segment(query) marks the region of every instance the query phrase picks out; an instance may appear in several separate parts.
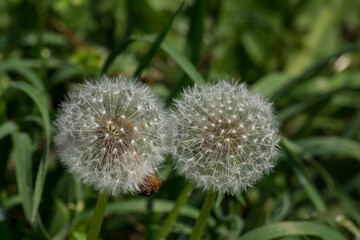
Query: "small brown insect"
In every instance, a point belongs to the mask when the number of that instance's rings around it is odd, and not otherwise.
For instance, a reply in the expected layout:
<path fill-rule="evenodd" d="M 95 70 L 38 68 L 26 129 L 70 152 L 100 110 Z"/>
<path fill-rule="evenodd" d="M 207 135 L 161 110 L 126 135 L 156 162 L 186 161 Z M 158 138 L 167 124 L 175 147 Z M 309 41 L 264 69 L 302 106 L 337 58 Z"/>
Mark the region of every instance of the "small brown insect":
<path fill-rule="evenodd" d="M 147 197 L 157 193 L 162 183 L 162 182 L 158 177 L 154 175 L 150 175 L 145 178 L 143 182 L 139 187 L 140 187 L 140 190 L 139 195 L 141 196 L 145 196 Z"/>

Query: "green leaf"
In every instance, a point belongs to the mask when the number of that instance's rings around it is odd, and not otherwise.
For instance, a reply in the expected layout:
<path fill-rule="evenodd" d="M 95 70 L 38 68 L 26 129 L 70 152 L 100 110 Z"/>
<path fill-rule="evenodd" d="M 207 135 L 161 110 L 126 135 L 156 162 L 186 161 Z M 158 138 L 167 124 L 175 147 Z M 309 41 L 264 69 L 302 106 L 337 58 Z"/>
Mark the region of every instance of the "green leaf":
<path fill-rule="evenodd" d="M 15 62 L 17 66 L 21 66 L 24 68 L 32 69 L 33 68 L 40 68 L 44 65 L 43 64 L 42 60 L 38 59 L 29 59 L 23 58 L 21 59 L 12 60 L 10 61 L 9 59 L 9 62 Z M 58 59 L 49 57 L 51 58 L 46 59 L 46 60 L 45 64 L 47 68 L 57 68 L 62 66 L 63 62 L 58 60 Z"/>
<path fill-rule="evenodd" d="M 224 193 L 219 193 L 218 195 L 215 203 L 212 210 L 215 215 L 220 221 L 232 223 L 230 224 L 234 227 L 231 229 L 232 235 L 231 233 L 231 238 L 229 235 L 229 239 L 236 239 L 241 233 L 244 227 L 244 220 L 237 214 L 239 213 L 232 212 L 230 206 L 229 207 L 229 211 L 228 215 L 224 215 L 221 203 L 224 197 Z M 240 196 L 240 194 L 237 195 Z"/>
<path fill-rule="evenodd" d="M 360 217 L 359 210 L 358 212 L 359 207 L 356 201 L 354 201 L 348 193 L 349 192 L 345 191 L 341 184 L 338 183 L 322 165 L 313 159 L 312 159 L 311 163 L 316 171 L 320 174 L 325 181 L 328 186 L 329 190 L 329 192 L 331 192 L 335 198 L 339 199 L 339 203 L 344 207 L 345 213 L 352 217 L 353 219 L 357 221 L 358 225 L 360 222 Z"/>
<path fill-rule="evenodd" d="M 22 203 L 22 199 L 20 195 L 14 195 L 10 196 L 6 198 L 2 199 L 2 206 L 7 210 L 8 210 L 18 205 L 21 205 Z"/>
<path fill-rule="evenodd" d="M 354 235 L 356 239 L 360 239 L 360 229 L 349 219 L 342 215 L 339 215 L 336 219 L 338 224 L 345 228 Z"/>
<path fill-rule="evenodd" d="M 147 207 L 148 201 L 145 199 L 135 199 L 133 200 L 124 200 L 113 202 L 108 204 L 106 210 L 106 214 L 110 214 L 114 213 L 119 214 L 138 213 L 143 214 L 147 212 Z M 159 213 L 166 213 L 170 212 L 173 208 L 174 202 L 166 200 L 156 199 L 153 202 L 152 211 Z M 196 208 L 188 205 L 184 205 L 180 211 L 180 215 L 188 217 L 195 219 L 199 216 L 199 210 Z M 77 221 L 83 221 L 89 219 L 93 216 L 93 209 L 82 213 L 78 215 Z M 208 223 L 211 227 L 215 225 L 215 220 L 210 216 L 208 219 Z"/>
<path fill-rule="evenodd" d="M 257 81 L 251 88 L 254 92 L 261 94 L 266 97 L 271 97 L 277 91 L 285 84 L 290 80 L 290 76 L 287 75 L 283 73 L 274 72 L 267 75 Z"/>
<path fill-rule="evenodd" d="M 315 72 L 326 66 L 327 66 L 336 59 L 340 57 L 346 53 L 352 52 L 356 52 L 360 50 L 360 43 L 355 43 L 349 45 L 338 51 L 313 64 L 313 65 L 309 67 L 296 77 L 289 79 L 289 81 L 282 83 L 282 86 L 279 86 L 275 93 L 273 94 L 272 99 L 278 99 L 284 95 L 285 95 L 291 90 L 295 88 L 295 86 L 302 82 L 307 80 L 311 80 L 311 76 Z"/>
<path fill-rule="evenodd" d="M 54 235 L 62 231 L 62 229 L 67 228 L 68 226 L 67 222 L 69 221 L 70 217 L 70 211 L 64 202 L 60 199 L 57 198 L 54 200 L 55 204 L 53 205 L 53 209 L 52 213 L 53 213 L 50 226 L 49 229 L 49 234 Z"/>
<path fill-rule="evenodd" d="M 13 144 L 13 156 L 15 160 L 15 167 L 16 181 L 18 189 L 22 202 L 21 201 L 27 220 L 30 221 L 32 208 L 32 161 L 31 144 L 31 140 L 28 134 L 24 133 L 14 133 L 11 135 Z"/>
<path fill-rule="evenodd" d="M 63 82 L 67 80 L 68 79 L 86 75 L 86 73 L 84 69 L 77 67 L 72 66 L 68 66 L 60 69 L 53 75 L 49 84 L 51 88 L 56 87 L 58 84 Z"/>
<path fill-rule="evenodd" d="M 336 34 L 335 29 L 338 25 L 341 19 L 339 16 L 341 8 L 341 1 L 332 1 L 325 5 L 321 5 L 322 7 L 315 12 L 313 12 L 313 20 L 308 31 L 303 40 L 303 47 L 291 60 L 287 62 L 288 64 L 285 70 L 291 74 L 299 74 L 312 64 L 312 62 L 321 56 L 323 56 L 326 51 L 330 51 L 334 48 L 329 40 L 329 39 L 333 39 L 333 35 Z"/>
<path fill-rule="evenodd" d="M 206 0 L 197 0 L 189 11 L 190 13 L 190 25 L 189 30 L 187 34 L 187 40 L 185 46 L 185 55 L 192 64 L 197 65 L 201 52 L 203 40 L 204 27 L 204 23 L 206 12 Z M 167 96 L 166 99 L 166 105 L 169 106 L 182 90 L 186 87 L 192 86 L 194 81 L 189 78 L 183 70 L 178 79 L 175 86 Z"/>
<path fill-rule="evenodd" d="M 256 65 L 260 66 L 265 65 L 266 67 L 266 61 L 268 61 L 269 60 L 265 57 L 269 54 L 266 54 L 267 47 L 264 43 L 264 39 L 258 37 L 258 32 L 254 31 L 254 29 L 252 30 L 255 32 L 249 31 L 245 32 L 241 34 L 240 38 L 241 42 L 244 46 L 244 48 L 251 59 Z"/>
<path fill-rule="evenodd" d="M 0 139 L 1 139 L 6 136 L 15 132 L 18 131 L 18 127 L 15 123 L 11 121 L 7 121 L 0 125 Z"/>
<path fill-rule="evenodd" d="M 48 108 L 47 100 L 45 96 L 37 89 L 29 84 L 24 82 L 14 82 L 11 87 L 22 91 L 28 95 L 34 101 L 38 108 L 40 112 L 43 121 L 45 134 L 46 144 L 45 150 L 38 169 L 35 185 L 35 190 L 34 190 L 32 211 L 31 218 L 31 222 L 35 222 L 38 208 L 40 203 L 43 189 L 46 175 L 46 170 L 49 156 L 48 155 L 49 151 L 48 151 L 50 143 L 50 122 Z"/>
<path fill-rule="evenodd" d="M 193 82 L 198 84 L 202 84 L 206 82 L 204 79 L 191 62 L 170 43 L 166 41 L 162 41 L 161 48 L 170 55 L 190 78 Z M 152 35 L 146 35 L 148 36 L 134 37 L 137 40 L 149 42 L 154 42 L 156 38 Z"/>
<path fill-rule="evenodd" d="M 337 137 L 313 137 L 309 138 L 306 138 L 293 141 L 305 151 L 313 155 L 320 155 L 324 154 L 328 155 L 337 154 L 341 154 L 355 159 L 360 160 L 360 143 L 345 138 Z"/>
<path fill-rule="evenodd" d="M 294 154 L 291 149 L 291 142 L 285 138 L 283 138 L 281 143 L 282 147 L 283 148 L 290 158 L 289 159 L 292 166 L 299 181 L 304 188 L 304 189 L 313 203 L 315 207 L 319 212 L 324 213 L 328 210 L 325 203 L 321 197 L 321 194 L 320 194 L 308 175 L 306 170 L 297 155 Z"/>
<path fill-rule="evenodd" d="M 283 193 L 282 198 L 282 204 L 277 208 L 275 213 L 273 214 L 272 215 L 270 222 L 274 223 L 275 222 L 279 222 L 284 219 L 288 215 L 291 210 L 291 200 L 289 192 L 288 193 L 287 191 Z"/>
<path fill-rule="evenodd" d="M 134 76 L 135 78 L 139 77 L 144 69 L 148 64 L 157 51 L 161 44 L 164 40 L 167 34 L 171 27 L 173 22 L 176 17 L 180 12 L 184 5 L 184 2 L 182 2 L 179 7 L 175 13 L 168 22 L 164 29 L 159 33 L 148 52 L 141 61 L 138 67 L 135 72 Z"/>
<path fill-rule="evenodd" d="M 172 45 L 166 41 L 161 42 L 161 48 L 171 56 L 178 64 L 182 69 L 190 78 L 194 83 L 201 84 L 205 83 L 204 79 L 191 62 L 181 53 Z M 121 53 L 132 43 L 136 40 L 141 41 L 150 42 L 154 42 L 156 38 L 154 35 L 147 35 L 145 36 L 141 36 L 133 37 L 132 39 L 128 39 L 121 43 L 115 50 L 111 52 L 110 56 L 107 59 L 101 72 L 105 73 L 117 56 Z"/>
<path fill-rule="evenodd" d="M 136 21 L 136 28 L 140 28 L 147 32 L 154 32 L 158 30 L 161 26 L 164 21 L 165 14 L 162 12 L 156 10 L 156 7 L 154 10 L 154 5 L 151 1 L 145 0 L 135 0 L 131 1 L 127 1 L 128 9 L 128 15 L 127 28 L 124 34 L 125 36 L 129 36 L 135 26 L 134 21 Z"/>
<path fill-rule="evenodd" d="M 119 55 L 131 44 L 136 40 L 131 38 L 123 41 L 113 50 L 111 52 L 109 56 L 106 60 L 103 66 L 101 71 L 101 75 L 106 73 L 112 63 L 116 58 Z"/>
<path fill-rule="evenodd" d="M 276 116 L 279 121 L 282 122 L 288 119 L 303 110 L 315 104 L 325 100 L 331 97 L 335 94 L 342 91 L 342 89 L 340 89 L 327 93 L 318 95 L 313 97 L 307 98 L 304 100 L 293 104 L 288 107 L 285 108 L 279 112 Z"/>
<path fill-rule="evenodd" d="M 359 80 L 360 76 L 360 72 L 349 71 L 338 73 L 333 76 L 318 76 L 311 78 L 307 79 L 307 81 L 299 84 L 295 88 L 291 89 L 287 97 L 291 99 L 304 99 L 324 94 L 329 93 L 336 93 L 336 91 L 345 90 L 358 90 L 360 87 L 360 82 Z"/>
<path fill-rule="evenodd" d="M 16 60 L 12 60 L 10 61 L 5 61 L 0 64 L 0 75 L 2 72 L 6 72 L 10 71 L 15 72 L 20 75 L 24 77 L 24 79 L 28 80 L 31 84 L 39 90 L 44 92 L 45 91 L 45 87 L 40 78 L 29 68 L 28 68 L 22 64 L 22 61 Z"/>
<path fill-rule="evenodd" d="M 48 155 L 49 151 L 48 152 L 49 147 L 46 147 L 45 151 L 44 151 L 42 159 L 41 159 L 37 173 L 35 184 L 34 194 L 33 199 L 33 207 L 32 212 L 31 221 L 34 222 L 37 214 L 37 211 L 39 207 L 43 190 L 43 189 L 45 182 L 47 166 L 49 157 Z"/>
<path fill-rule="evenodd" d="M 310 161 L 309 162 L 313 167 L 320 175 L 324 180 L 324 182 L 328 185 L 329 191 L 333 194 L 335 198 L 339 199 L 339 203 L 343 206 L 347 213 L 348 214 L 359 223 L 360 221 L 360 215 L 358 212 L 358 207 L 355 201 L 353 201 L 348 192 L 344 190 L 342 186 L 338 183 L 336 181 L 322 165 L 317 161 L 304 149 L 299 146 L 293 142 L 291 142 L 283 138 L 283 141 L 286 142 L 287 147 L 298 154 L 302 154 L 306 158 Z"/>
<path fill-rule="evenodd" d="M 23 82 L 13 82 L 10 88 L 14 88 L 22 91 L 28 95 L 35 103 L 37 106 L 39 110 L 44 124 L 44 128 L 47 145 L 49 145 L 50 141 L 50 123 L 47 100 L 43 93 L 41 93 L 38 89 L 27 83 Z"/>
<path fill-rule="evenodd" d="M 322 239 L 327 240 L 346 240 L 346 238 L 336 230 L 325 225 L 313 222 L 307 222 L 295 221 L 293 222 L 283 222 L 264 226 L 254 229 L 238 239 L 239 240 L 265 240 L 276 239 L 282 237 L 286 237 L 290 236 L 299 235 L 315 236 Z"/>
<path fill-rule="evenodd" d="M 197 0 L 194 4 L 194 5 L 191 9 L 190 23 L 190 27 L 189 31 L 187 35 L 187 51 L 189 58 L 192 63 L 196 64 L 199 58 L 201 51 L 202 42 L 203 42 L 204 23 L 206 12 L 206 1 L 204 0 Z"/>
<path fill-rule="evenodd" d="M 357 132 L 360 128 L 360 110 L 358 110 L 357 113 L 352 121 L 348 126 L 342 135 L 344 136 L 342 137 L 350 138 L 356 135 Z"/>

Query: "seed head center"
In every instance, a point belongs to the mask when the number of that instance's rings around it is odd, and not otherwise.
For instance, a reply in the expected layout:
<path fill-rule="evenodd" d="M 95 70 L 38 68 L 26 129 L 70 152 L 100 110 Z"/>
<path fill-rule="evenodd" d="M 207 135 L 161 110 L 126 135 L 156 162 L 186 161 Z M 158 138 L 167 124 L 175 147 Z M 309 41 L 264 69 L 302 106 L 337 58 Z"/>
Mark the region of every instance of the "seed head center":
<path fill-rule="evenodd" d="M 207 120 L 209 120 L 207 126 L 205 127 L 206 131 L 204 142 L 206 148 L 211 150 L 223 156 L 228 155 L 232 155 L 234 150 L 238 146 L 242 144 L 244 140 L 242 137 L 243 132 L 243 128 L 239 124 L 237 121 L 230 121 L 223 116 L 221 116 L 216 118 L 212 117 Z"/>
<path fill-rule="evenodd" d="M 117 116 L 112 118 L 104 117 L 98 124 L 98 126 L 95 131 L 96 133 L 96 143 L 98 148 L 106 152 L 106 154 L 112 154 L 121 155 L 127 150 L 131 147 L 131 144 L 135 137 L 135 129 L 129 121 L 125 119 L 120 116 Z"/>

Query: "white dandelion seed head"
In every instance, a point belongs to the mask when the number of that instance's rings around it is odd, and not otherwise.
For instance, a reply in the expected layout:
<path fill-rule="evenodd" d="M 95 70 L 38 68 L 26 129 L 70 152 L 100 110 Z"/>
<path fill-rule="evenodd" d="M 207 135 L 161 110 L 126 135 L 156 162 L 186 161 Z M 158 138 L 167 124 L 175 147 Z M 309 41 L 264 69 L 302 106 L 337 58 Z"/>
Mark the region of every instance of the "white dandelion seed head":
<path fill-rule="evenodd" d="M 128 79 L 124 77 L 110 78 L 104 76 L 94 82 L 85 82 L 77 92 L 68 93 L 68 97 L 62 105 L 55 123 L 58 130 L 55 140 L 56 147 L 62 163 L 85 184 L 93 187 L 99 191 L 107 191 L 112 195 L 129 192 L 139 192 L 139 186 L 147 176 L 154 174 L 158 165 L 163 161 L 165 135 L 163 129 L 166 116 L 163 103 L 152 93 L 148 87 L 132 79 Z"/>
<path fill-rule="evenodd" d="M 252 93 L 248 90 L 245 84 L 229 83 L 225 81 L 221 81 L 216 84 L 197 85 L 184 91 L 179 99 L 175 101 L 176 111 L 172 112 L 170 121 L 174 129 L 174 146 L 175 166 L 178 171 L 198 187 L 207 190 L 212 190 L 232 194 L 240 192 L 253 184 L 265 174 L 268 174 L 274 165 L 278 156 L 278 123 L 274 117 L 272 104 L 265 100 L 260 95 Z"/>

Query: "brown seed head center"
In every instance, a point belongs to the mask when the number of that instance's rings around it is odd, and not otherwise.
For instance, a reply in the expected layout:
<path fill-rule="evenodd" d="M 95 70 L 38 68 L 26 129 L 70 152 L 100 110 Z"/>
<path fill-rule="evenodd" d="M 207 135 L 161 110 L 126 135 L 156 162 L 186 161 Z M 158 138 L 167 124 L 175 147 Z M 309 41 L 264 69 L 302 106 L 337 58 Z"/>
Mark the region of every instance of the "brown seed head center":
<path fill-rule="evenodd" d="M 204 127 L 206 131 L 204 142 L 205 147 L 209 150 L 215 151 L 218 154 L 223 155 L 221 156 L 228 155 L 232 155 L 236 148 L 243 143 L 244 140 L 242 134 L 243 128 L 238 122 L 231 119 L 228 119 L 222 116 L 216 118 L 214 117 L 210 117 L 207 125 Z"/>
<path fill-rule="evenodd" d="M 122 116 L 119 116 L 111 118 L 105 117 L 98 123 L 98 127 L 95 129 L 97 140 L 96 138 L 96 143 L 101 150 L 106 151 L 107 154 L 116 154 L 120 155 L 122 154 L 131 147 L 132 142 L 135 137 L 135 130 L 131 123 Z"/>

